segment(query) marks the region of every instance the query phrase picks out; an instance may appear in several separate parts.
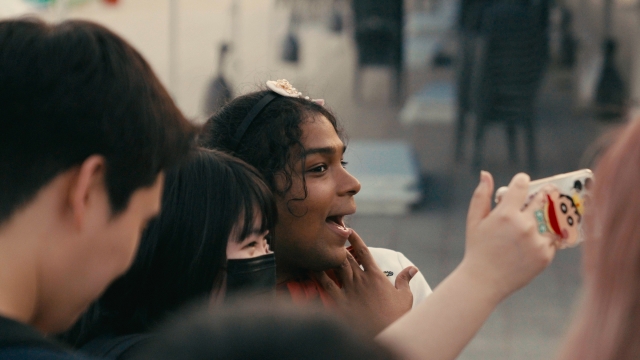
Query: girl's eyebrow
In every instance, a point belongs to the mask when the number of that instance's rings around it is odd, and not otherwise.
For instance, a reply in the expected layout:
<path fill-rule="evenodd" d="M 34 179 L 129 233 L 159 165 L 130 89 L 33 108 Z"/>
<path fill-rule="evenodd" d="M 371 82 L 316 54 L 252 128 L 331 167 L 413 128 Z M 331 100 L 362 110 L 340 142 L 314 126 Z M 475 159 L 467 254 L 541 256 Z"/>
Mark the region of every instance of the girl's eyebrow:
<path fill-rule="evenodd" d="M 250 233 L 250 235 L 259 235 L 263 233 L 264 232 L 263 230 L 262 232 L 260 228 L 253 228 Z"/>
<path fill-rule="evenodd" d="M 301 157 L 304 157 L 315 154 L 323 154 L 332 155 L 336 153 L 339 147 L 335 147 L 329 146 L 327 147 L 314 148 L 306 149 L 301 155 Z M 346 153 L 347 146 L 343 144 L 342 149 L 342 154 Z"/>

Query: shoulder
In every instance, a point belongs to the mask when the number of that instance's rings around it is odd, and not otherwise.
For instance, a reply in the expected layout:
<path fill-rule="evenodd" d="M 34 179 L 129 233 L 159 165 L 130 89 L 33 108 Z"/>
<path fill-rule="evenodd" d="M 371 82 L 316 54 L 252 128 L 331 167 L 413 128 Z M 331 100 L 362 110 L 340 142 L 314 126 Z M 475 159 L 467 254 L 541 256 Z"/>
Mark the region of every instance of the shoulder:
<path fill-rule="evenodd" d="M 409 266 L 415 266 L 404 254 L 390 249 L 370 247 L 369 250 L 372 256 L 382 271 L 386 274 L 388 279 L 394 284 L 398 273 Z M 413 305 L 414 307 L 425 299 L 432 291 L 423 274 L 419 271 L 410 281 L 410 285 L 414 299 Z"/>
<path fill-rule="evenodd" d="M 402 270 L 408 266 L 414 265 L 405 255 L 399 252 L 390 249 L 370 247 L 369 250 L 372 256 L 380 268 L 384 270 L 384 266 L 385 267 Z"/>
<path fill-rule="evenodd" d="M 34 347 L 25 347 L 17 346 L 15 347 L 0 348 L 0 359 L 11 359 L 20 360 L 22 359 L 37 360 L 96 360 L 97 358 L 90 357 L 74 353 Z"/>
<path fill-rule="evenodd" d="M 96 338 L 90 341 L 81 347 L 80 350 L 84 353 L 92 355 L 98 358 L 121 359 L 129 359 L 135 354 L 140 347 L 144 345 L 152 339 L 153 335 L 148 333 L 135 333 L 133 334 L 129 334 L 117 336 L 105 335 Z"/>
<path fill-rule="evenodd" d="M 60 344 L 50 339 L 45 337 L 35 329 L 28 325 L 5 317 L 0 316 L 0 359 L 42 359 L 63 360 L 70 359 L 81 360 L 90 358 L 70 351 Z"/>

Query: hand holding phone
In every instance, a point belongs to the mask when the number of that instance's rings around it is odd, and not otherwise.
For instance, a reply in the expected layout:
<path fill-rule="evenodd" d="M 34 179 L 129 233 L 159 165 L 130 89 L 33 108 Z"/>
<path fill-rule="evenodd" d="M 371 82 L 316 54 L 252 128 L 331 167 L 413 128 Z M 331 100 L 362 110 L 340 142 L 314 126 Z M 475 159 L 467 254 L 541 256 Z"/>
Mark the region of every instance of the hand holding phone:
<path fill-rule="evenodd" d="M 546 192 L 546 201 L 543 207 L 534 213 L 538 222 L 538 231 L 542 234 L 547 234 L 557 239 L 559 249 L 574 246 L 583 241 L 582 228 L 582 221 L 585 205 L 588 201 L 588 193 L 593 181 L 593 174 L 589 168 L 538 180 L 531 182 L 529 186 L 529 198 L 542 190 Z M 494 201 L 498 204 L 507 187 L 501 187 L 496 192 Z"/>

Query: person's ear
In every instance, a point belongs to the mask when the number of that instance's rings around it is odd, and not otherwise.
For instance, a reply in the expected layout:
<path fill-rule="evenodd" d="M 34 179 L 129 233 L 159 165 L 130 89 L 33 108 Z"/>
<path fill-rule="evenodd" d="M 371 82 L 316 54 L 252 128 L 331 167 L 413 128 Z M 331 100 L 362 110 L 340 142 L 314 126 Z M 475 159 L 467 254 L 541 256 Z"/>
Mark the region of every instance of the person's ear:
<path fill-rule="evenodd" d="M 75 226 L 81 228 L 85 220 L 85 216 L 90 205 L 97 205 L 96 202 L 100 200 L 98 194 L 106 192 L 105 172 L 106 170 L 106 161 L 103 156 L 93 155 L 86 159 L 80 166 L 77 172 L 75 180 L 72 184 L 69 193 L 69 202 Z"/>

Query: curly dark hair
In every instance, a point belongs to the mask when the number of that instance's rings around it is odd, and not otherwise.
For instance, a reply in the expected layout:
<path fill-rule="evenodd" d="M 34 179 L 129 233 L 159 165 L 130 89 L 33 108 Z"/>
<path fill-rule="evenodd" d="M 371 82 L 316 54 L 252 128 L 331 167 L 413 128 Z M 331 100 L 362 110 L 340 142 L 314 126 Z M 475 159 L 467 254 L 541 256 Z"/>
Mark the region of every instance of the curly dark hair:
<path fill-rule="evenodd" d="M 330 121 L 339 137 L 344 141 L 343 132 L 334 114 L 325 107 L 306 99 L 280 96 L 267 105 L 253 121 L 245 133 L 236 149 L 232 147 L 234 134 L 245 117 L 258 102 L 272 91 L 262 90 L 241 96 L 233 100 L 209 118 L 205 126 L 205 133 L 200 145 L 209 148 L 227 152 L 243 160 L 258 169 L 273 192 L 280 196 L 284 196 L 292 187 L 292 173 L 298 161 L 304 166 L 305 158 L 298 156 L 305 150 L 301 140 L 302 133 L 301 124 L 320 115 L 324 116 Z M 276 183 L 276 177 L 279 173 L 284 175 L 285 181 L 285 188 L 277 188 Z M 304 197 L 293 200 L 304 200 L 307 196 L 306 182 L 303 174 Z"/>

